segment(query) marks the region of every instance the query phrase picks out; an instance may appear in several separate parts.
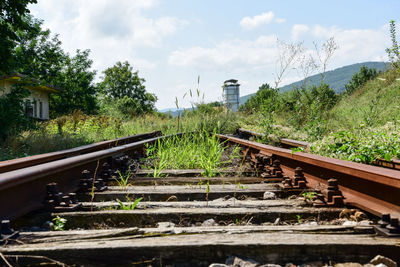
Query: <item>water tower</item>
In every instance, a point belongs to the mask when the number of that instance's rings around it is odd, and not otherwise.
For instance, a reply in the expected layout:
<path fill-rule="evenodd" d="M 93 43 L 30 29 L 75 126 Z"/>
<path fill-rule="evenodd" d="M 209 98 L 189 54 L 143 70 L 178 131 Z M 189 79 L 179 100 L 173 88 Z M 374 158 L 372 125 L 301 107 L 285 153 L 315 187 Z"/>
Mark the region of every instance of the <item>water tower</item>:
<path fill-rule="evenodd" d="M 225 80 L 223 88 L 224 89 L 223 93 L 224 97 L 224 103 L 229 111 L 237 111 L 239 107 L 239 88 L 240 84 L 237 84 L 238 80 L 233 79 L 227 80 Z"/>

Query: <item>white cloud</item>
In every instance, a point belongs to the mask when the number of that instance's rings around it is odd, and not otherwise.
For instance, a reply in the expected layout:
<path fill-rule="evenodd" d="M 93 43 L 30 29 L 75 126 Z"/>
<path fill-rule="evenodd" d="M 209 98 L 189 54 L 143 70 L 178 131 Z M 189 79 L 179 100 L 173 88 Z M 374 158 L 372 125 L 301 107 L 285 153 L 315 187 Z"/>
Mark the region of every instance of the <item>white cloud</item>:
<path fill-rule="evenodd" d="M 198 67 L 202 69 L 216 69 L 220 68 L 235 69 L 250 66 L 256 67 L 259 66 L 263 66 L 274 62 L 276 51 L 276 43 L 277 37 L 273 35 L 261 36 L 252 41 L 242 40 L 230 40 L 217 43 L 214 47 L 208 48 L 197 46 L 186 49 L 174 50 L 169 57 L 169 64 L 177 66 L 190 66 Z"/>
<path fill-rule="evenodd" d="M 296 24 L 294 25 L 293 25 L 291 34 L 292 36 L 292 40 L 298 40 L 300 36 L 309 31 L 310 29 L 307 25 L 301 24 Z"/>
<path fill-rule="evenodd" d="M 390 45 L 390 40 L 385 26 L 375 29 L 342 29 L 336 26 L 328 27 L 323 27 L 316 24 L 311 31 L 312 37 L 318 39 L 320 43 L 333 36 L 339 48 L 336 51 L 332 60 L 337 66 L 353 63 L 367 61 L 373 61 L 378 59 L 383 60 L 387 60 L 385 49 Z"/>
<path fill-rule="evenodd" d="M 273 12 L 271 11 L 269 11 L 253 17 L 244 17 L 240 22 L 240 26 L 243 28 L 247 30 L 250 30 L 260 26 L 264 24 L 268 24 L 272 22 L 273 22 L 275 16 Z M 283 19 L 279 19 L 280 22 Z"/>
<path fill-rule="evenodd" d="M 34 16 L 44 19 L 44 27 L 48 28 L 54 33 L 60 34 L 60 38 L 66 51 L 72 53 L 77 49 L 91 49 L 91 54 L 94 59 L 94 68 L 102 70 L 112 65 L 119 60 L 123 61 L 127 60 L 134 64 L 134 68 L 154 68 L 156 64 L 138 56 L 136 51 L 141 47 L 158 47 L 162 45 L 165 38 L 174 34 L 188 22 L 174 17 L 163 16 L 156 18 L 150 18 L 144 15 L 144 10 L 155 7 L 157 2 L 153 0 L 137 0 L 133 1 L 127 0 L 114 1 L 98 0 L 94 1 L 80 0 L 71 1 L 69 0 L 40 0 L 37 5 L 32 5 L 31 9 Z"/>

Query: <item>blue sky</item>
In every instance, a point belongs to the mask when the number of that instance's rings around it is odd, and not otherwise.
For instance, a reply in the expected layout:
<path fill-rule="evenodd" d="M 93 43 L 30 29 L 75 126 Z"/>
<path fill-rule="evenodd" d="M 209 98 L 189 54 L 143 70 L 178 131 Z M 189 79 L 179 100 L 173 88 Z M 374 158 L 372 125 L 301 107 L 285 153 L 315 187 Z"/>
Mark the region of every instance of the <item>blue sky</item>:
<path fill-rule="evenodd" d="M 259 86 L 264 83 L 274 84 L 276 74 L 279 70 L 278 60 L 277 39 L 289 43 L 303 42 L 303 56 L 312 56 L 318 64 L 313 42 L 317 43 L 319 47 L 328 39 L 333 37 L 338 47 L 326 66 L 328 70 L 350 64 L 367 61 L 379 61 L 388 60 L 384 49 L 390 45 L 388 22 L 392 19 L 399 20 L 400 0 L 364 1 L 306 1 L 273 1 L 183 0 L 38 0 L 38 4 L 29 6 L 32 14 L 36 17 L 44 20 L 44 26 L 53 32 L 59 34 L 65 50 L 73 54 L 76 49 L 90 49 L 99 80 L 103 71 L 117 62 L 128 60 L 141 77 L 145 78 L 147 90 L 157 95 L 159 99 L 155 106 L 161 109 L 175 106 L 175 96 L 179 101 L 179 105 L 188 107 L 191 103 L 202 101 L 197 98 L 183 97 L 188 90 L 197 88 L 197 77 L 200 76 L 199 88 L 206 102 L 222 100 L 222 81 L 233 78 L 238 79 L 241 84 L 241 95 L 257 92 Z M 280 86 L 303 78 L 300 70 L 302 62 L 298 61 L 286 72 Z M 313 74 L 320 72 L 320 68 L 314 70 Z"/>

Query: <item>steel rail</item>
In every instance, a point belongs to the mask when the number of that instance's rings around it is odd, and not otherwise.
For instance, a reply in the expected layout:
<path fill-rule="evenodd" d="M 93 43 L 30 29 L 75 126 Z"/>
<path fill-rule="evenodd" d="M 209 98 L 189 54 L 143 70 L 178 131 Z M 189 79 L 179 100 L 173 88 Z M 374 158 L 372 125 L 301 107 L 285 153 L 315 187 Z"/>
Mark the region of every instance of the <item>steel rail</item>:
<path fill-rule="evenodd" d="M 14 219 L 34 210 L 42 208 L 44 199 L 46 195 L 46 184 L 53 182 L 57 182 L 62 193 L 68 193 L 77 191 L 79 187 L 79 181 L 82 169 L 90 169 L 94 173 L 101 162 L 108 158 L 121 153 L 129 153 L 139 149 L 143 149 L 144 144 L 152 143 L 158 140 L 172 136 L 172 135 L 161 136 L 148 139 L 98 151 L 32 166 L 0 174 L 0 219 Z"/>
<path fill-rule="evenodd" d="M 288 148 L 300 147 L 307 148 L 309 147 L 309 143 L 302 141 L 295 140 L 286 138 L 283 138 L 279 140 L 281 147 Z M 250 137 L 254 137 L 263 138 L 265 135 L 261 133 L 259 133 L 241 128 L 240 128 L 236 130 L 237 135 L 241 138 L 245 139 L 249 139 Z"/>
<path fill-rule="evenodd" d="M 288 149 L 281 148 L 224 135 L 217 135 L 220 139 L 244 146 L 266 155 L 280 160 L 282 169 L 287 176 L 293 175 L 295 167 L 301 167 L 307 180 L 309 187 L 322 189 L 326 188 L 328 179 L 334 178 L 338 180 L 339 188 L 343 194 L 345 203 L 351 205 L 358 207 L 378 216 L 386 213 L 390 213 L 392 217 L 400 218 L 400 171 L 352 162 L 301 152 L 294 152 Z"/>
<path fill-rule="evenodd" d="M 160 131 L 156 131 L 154 132 L 146 133 L 125 137 L 117 139 L 104 141 L 92 144 L 76 147 L 75 148 L 58 151 L 42 154 L 20 158 L 0 162 L 0 173 L 31 166 L 52 161 L 64 158 L 82 154 L 96 151 L 120 145 L 138 141 L 149 138 L 162 135 Z"/>
<path fill-rule="evenodd" d="M 153 137 L 160 136 L 162 132 L 158 131 L 153 132 L 140 134 L 121 138 L 112 140 L 104 141 L 92 144 L 81 146 L 75 148 L 42 154 L 20 158 L 4 161 L 0 161 L 0 173 L 8 172 L 14 170 L 49 162 L 61 159 L 83 154 L 101 150 L 113 147 L 124 144 L 135 142 Z"/>

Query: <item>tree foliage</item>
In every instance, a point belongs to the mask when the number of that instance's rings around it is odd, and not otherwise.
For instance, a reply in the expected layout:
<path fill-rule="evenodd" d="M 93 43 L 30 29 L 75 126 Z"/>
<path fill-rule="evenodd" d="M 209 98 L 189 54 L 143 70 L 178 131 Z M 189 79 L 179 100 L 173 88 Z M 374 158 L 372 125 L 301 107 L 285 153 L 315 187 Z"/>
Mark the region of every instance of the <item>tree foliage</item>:
<path fill-rule="evenodd" d="M 23 19 L 25 15 L 29 13 L 26 5 L 37 2 L 37 0 L 6 0 L 4 1 L 0 1 L 0 73 L 9 73 L 13 64 L 14 60 L 13 55 L 13 49 L 18 41 L 18 35 L 15 33 L 18 31 L 30 31 L 30 25 Z"/>
<path fill-rule="evenodd" d="M 52 37 L 50 31 L 41 29 L 42 21 L 36 19 L 31 16 L 27 16 L 23 19 L 30 25 L 30 31 L 21 31 L 17 32 L 19 42 L 14 51 L 14 71 L 25 74 L 30 77 L 38 79 L 42 82 L 62 88 L 59 94 L 50 94 L 50 112 L 52 117 L 64 114 L 71 113 L 75 110 L 81 110 L 86 113 L 91 114 L 97 112 L 97 107 L 96 98 L 97 88 L 93 82 L 95 77 L 96 72 L 91 69 L 93 61 L 89 58 L 90 50 L 78 51 L 72 56 L 63 51 L 58 35 Z"/>
<path fill-rule="evenodd" d="M 155 109 L 154 105 L 157 99 L 155 95 L 147 92 L 144 85 L 145 79 L 138 77 L 138 71 L 133 72 L 133 70 L 128 61 L 122 62 L 117 62 L 114 66 L 107 69 L 103 72 L 104 74 L 103 80 L 98 85 L 100 91 L 104 96 L 106 102 L 110 103 L 114 102 L 121 113 L 127 115 L 141 114 L 151 112 Z"/>
<path fill-rule="evenodd" d="M 266 83 L 267 84 L 262 84 L 259 88 L 256 94 L 246 101 L 246 103 L 240 106 L 240 110 L 243 111 L 250 113 L 253 113 L 261 110 L 263 106 L 269 105 L 267 106 L 273 105 L 272 100 L 278 95 L 278 91 L 270 86 L 270 85 Z"/>
<path fill-rule="evenodd" d="M 345 85 L 345 89 L 344 94 L 350 95 L 351 94 L 357 89 L 363 85 L 368 81 L 374 79 L 378 74 L 377 70 L 374 68 L 370 68 L 363 66 L 362 66 L 359 71 L 354 74 L 349 82 Z"/>
<path fill-rule="evenodd" d="M 25 116 L 24 105 L 24 101 L 23 99 L 30 95 L 27 89 L 24 89 L 22 85 L 14 85 L 9 93 L 5 94 L 0 97 L 0 141 L 2 141 L 8 136 L 13 133 L 17 133 L 28 125 L 29 119 Z"/>

